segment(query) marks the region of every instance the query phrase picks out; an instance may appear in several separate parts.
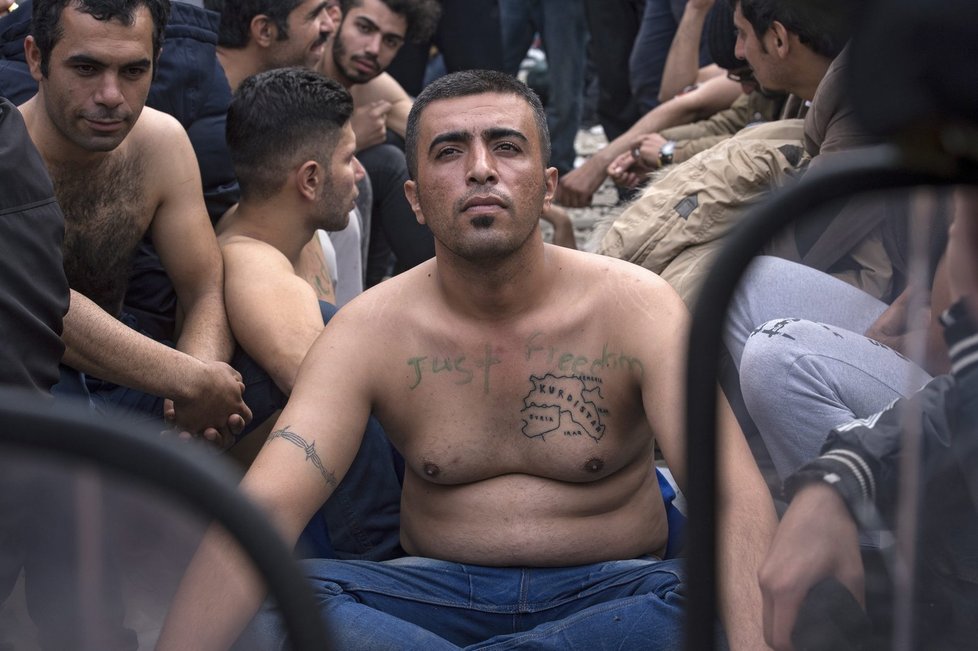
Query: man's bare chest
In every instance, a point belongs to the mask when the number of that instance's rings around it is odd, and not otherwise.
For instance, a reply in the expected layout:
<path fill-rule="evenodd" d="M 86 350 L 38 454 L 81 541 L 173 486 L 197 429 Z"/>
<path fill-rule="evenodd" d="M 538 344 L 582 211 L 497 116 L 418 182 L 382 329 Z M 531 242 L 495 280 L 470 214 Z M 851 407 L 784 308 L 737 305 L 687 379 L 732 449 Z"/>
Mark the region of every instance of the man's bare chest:
<path fill-rule="evenodd" d="M 59 171 L 53 175 L 56 195 L 65 217 L 64 262 L 67 277 L 72 288 L 84 294 L 111 312 L 117 310 L 126 286 L 134 253 L 150 225 L 155 211 L 154 201 L 147 189 L 145 172 L 137 161 L 127 159 L 108 163 L 88 173 L 77 169 Z"/>
<path fill-rule="evenodd" d="M 592 335 L 574 337 L 556 336 L 539 329 L 524 335 L 462 344 L 445 342 L 415 350 L 405 347 L 400 359 L 395 361 L 388 396 L 379 416 L 396 444 L 400 447 L 408 463 L 432 480 L 453 483 L 476 480 L 507 473 L 520 472 L 569 481 L 594 480 L 623 466 L 649 439 L 638 389 L 645 364 L 610 339 Z"/>

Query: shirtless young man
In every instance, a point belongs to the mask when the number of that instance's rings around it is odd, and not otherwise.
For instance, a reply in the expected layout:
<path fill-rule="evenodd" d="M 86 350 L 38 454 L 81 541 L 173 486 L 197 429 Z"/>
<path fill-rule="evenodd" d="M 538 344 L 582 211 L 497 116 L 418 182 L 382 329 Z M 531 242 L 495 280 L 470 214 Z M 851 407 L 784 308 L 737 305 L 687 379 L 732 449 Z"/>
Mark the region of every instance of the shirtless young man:
<path fill-rule="evenodd" d="M 358 149 L 364 149 L 385 142 L 387 129 L 404 138 L 407 119 L 413 100 L 397 81 L 385 71 L 405 42 L 429 38 L 437 24 L 440 13 L 438 4 L 430 0 L 415 0 L 411 2 L 397 2 L 393 0 L 332 0 L 328 9 L 337 27 L 322 60 L 322 71 L 342 84 L 352 93 L 355 109 L 352 123 L 358 138 Z"/>
<path fill-rule="evenodd" d="M 225 264 L 225 296 L 232 329 L 239 344 L 272 378 L 282 393 L 290 394 L 301 360 L 324 327 L 318 301 L 335 302 L 329 280 L 320 276 L 322 253 L 316 230 L 336 231 L 345 227 L 357 195 L 356 183 L 365 173 L 355 157 L 355 138 L 349 120 L 353 105 L 348 93 L 336 82 L 309 70 L 290 68 L 261 73 L 245 80 L 236 92 L 229 111 L 227 139 L 243 195 L 236 209 L 218 224 L 218 238 Z"/>
<path fill-rule="evenodd" d="M 20 107 L 32 139 L 45 161 L 66 218 L 64 263 L 71 290 L 71 305 L 64 321 L 65 365 L 102 379 L 107 396 L 92 395 L 97 400 L 123 403 L 140 412 L 164 413 L 188 432 L 227 442 L 252 416 L 243 401 L 240 375 L 224 362 L 231 357 L 232 343 L 223 304 L 223 272 L 219 249 L 205 210 L 196 160 L 184 130 L 174 118 L 144 107 L 169 10 L 167 0 L 143 0 L 135 4 L 115 0 L 89 4 L 86 0 L 40 0 L 33 5 L 33 34 L 24 41 L 30 71 L 39 84 L 37 95 Z M 148 338 L 118 320 L 134 251 L 145 232 L 149 231 L 176 289 L 184 319 L 174 349 Z M 119 389 L 110 382 L 135 390 L 119 397 Z"/>
<path fill-rule="evenodd" d="M 388 141 L 388 132 L 403 136 L 411 99 L 395 80 L 384 72 L 406 40 L 427 39 L 434 29 L 439 13 L 439 4 L 434 0 L 330 0 L 328 11 L 336 25 L 322 58 L 320 71 L 342 84 L 354 98 L 354 113 L 351 120 L 357 140 L 358 157 L 367 172 L 373 193 L 369 252 L 366 273 L 366 286 L 375 284 L 391 273 L 390 252 L 396 257 L 398 269 L 410 268 L 434 256 L 434 245 L 430 230 L 417 222 L 403 194 L 403 185 L 408 177 L 402 146 Z"/>
<path fill-rule="evenodd" d="M 561 648 L 679 648 L 682 642 L 682 561 L 658 561 L 669 533 L 653 466 L 655 440 L 683 487 L 682 383 L 687 317 L 683 303 L 665 282 L 638 266 L 542 243 L 538 217 L 554 192 L 556 169 L 544 167 L 549 147 L 544 113 L 538 99 L 519 82 L 501 73 L 470 71 L 446 76 L 432 83 L 417 99 L 409 120 L 407 146 L 412 177 L 405 190 L 418 217 L 431 227 L 436 239 L 436 258 L 379 285 L 342 309 L 311 348 L 276 430 L 244 479 L 243 489 L 264 507 L 289 542 L 337 485 L 353 458 L 367 415 L 373 410 L 406 461 L 401 514 L 401 544 L 413 556 L 385 563 L 314 561 L 310 564 L 324 616 L 334 618 L 338 649 L 401 648 L 449 649 L 490 640 L 516 645 L 525 640 Z M 776 521 L 768 492 L 728 409 L 721 410 L 721 564 L 724 624 L 733 649 L 763 649 L 757 569 Z M 218 534 L 209 535 L 187 573 L 161 636 L 161 649 L 228 647 L 262 599 L 258 579 Z"/>
<path fill-rule="evenodd" d="M 242 190 L 239 206 L 218 224 L 218 237 L 225 263 L 225 298 L 232 330 L 242 349 L 271 377 L 278 391 L 273 399 L 277 409 L 285 405 L 305 355 L 335 311 L 331 280 L 322 273 L 324 263 L 318 230 L 335 231 L 346 225 L 364 171 L 355 157 L 355 139 L 350 122 L 353 105 L 349 94 L 335 81 L 312 71 L 292 68 L 268 71 L 244 80 L 236 92 L 228 113 L 227 141 Z M 328 547 L 321 536 L 311 535 L 306 544 L 314 555 L 385 559 L 400 554 L 397 531 L 400 488 L 387 437 L 373 417 L 366 428 L 361 454 L 344 482 L 345 497 L 324 506 L 313 527 L 325 526 L 330 538 Z"/>

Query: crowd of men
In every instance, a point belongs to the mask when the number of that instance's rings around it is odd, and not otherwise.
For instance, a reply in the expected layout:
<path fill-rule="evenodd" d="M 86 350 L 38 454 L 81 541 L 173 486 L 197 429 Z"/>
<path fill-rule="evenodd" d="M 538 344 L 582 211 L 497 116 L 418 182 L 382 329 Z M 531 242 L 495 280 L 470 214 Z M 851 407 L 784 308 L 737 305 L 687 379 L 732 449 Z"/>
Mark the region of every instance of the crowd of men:
<path fill-rule="evenodd" d="M 875 141 L 854 116 L 844 88 L 849 42 L 862 3 L 761 0 L 468 2 L 425 0 L 205 0 L 204 6 L 169 0 L 30 0 L 15 8 L 0 2 L 0 140 L 3 345 L 0 383 L 79 403 L 99 414 L 136 416 L 177 438 L 205 440 L 248 466 L 240 490 L 263 508 L 285 541 L 304 549 L 303 566 L 340 648 L 681 648 L 686 576 L 658 466 L 666 464 L 680 490 L 686 485 L 683 397 L 688 306 L 725 233 L 751 202 L 777 185 Z M 806 632 L 795 624 L 811 587 L 828 578 L 846 587 L 857 609 L 864 600 L 858 529 L 870 504 L 892 530 L 902 409 L 941 422 L 923 450 L 941 468 L 967 459 L 978 277 L 978 201 L 969 190 L 854 199 L 792 229 L 752 266 L 734 299 L 724 337 L 732 371 L 719 394 L 719 643 L 732 649 L 793 648 Z M 224 532 L 208 531 L 180 584 L 157 640 L 158 649 L 225 649 L 241 639 L 256 648 L 279 648 L 286 634 L 258 576 Z M 927 606 L 951 610 L 949 617 L 921 629 L 933 648 L 953 648 L 970 635 L 971 553 L 932 531 L 952 577 L 922 582 Z M 585 206 L 607 176 L 621 186 L 622 212 L 592 252 L 578 251 L 564 206 Z M 607 148 L 573 169 L 589 32 L 600 86 L 599 116 L 610 140 Z M 535 32 L 553 61 L 547 105 L 513 73 Z M 0 598 L 11 592 L 30 544 L 13 510 L 0 526 L 14 553 L 0 563 Z M 923 194 L 928 201 L 926 282 L 914 276 L 908 227 Z M 68 648 L 80 614 L 67 612 L 37 620 L 43 648 Z M 407 70 L 434 42 L 450 72 L 418 83 Z M 780 524 L 768 483 L 781 479 L 796 496 Z M 940 476 L 942 490 L 967 497 L 973 480 L 961 469 Z M 616 55 L 609 39 L 631 12 L 631 48 Z M 135 648 L 122 622 L 105 648 Z M 913 356 L 916 331 L 929 332 L 927 356 Z M 24 581 L 48 585 L 36 564 Z M 552 223 L 554 244 L 545 243 L 540 220 Z M 471 53 L 488 33 L 500 45 Z M 635 83 L 622 91 L 622 67 Z"/>

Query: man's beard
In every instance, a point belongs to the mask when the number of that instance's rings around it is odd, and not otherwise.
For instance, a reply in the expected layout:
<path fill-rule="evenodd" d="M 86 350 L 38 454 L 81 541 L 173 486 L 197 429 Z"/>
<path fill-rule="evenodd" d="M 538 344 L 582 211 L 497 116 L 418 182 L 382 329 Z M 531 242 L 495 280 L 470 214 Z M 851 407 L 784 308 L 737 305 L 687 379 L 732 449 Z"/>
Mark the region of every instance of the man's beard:
<path fill-rule="evenodd" d="M 349 61 L 349 65 L 346 65 L 347 50 L 343 42 L 342 35 L 342 27 L 338 29 L 333 41 L 333 60 L 338 70 L 350 81 L 354 83 L 365 83 L 375 78 L 383 71 L 380 67 L 378 62 L 374 59 L 376 67 L 374 73 L 366 73 L 359 70 L 354 67 L 352 55 Z"/>

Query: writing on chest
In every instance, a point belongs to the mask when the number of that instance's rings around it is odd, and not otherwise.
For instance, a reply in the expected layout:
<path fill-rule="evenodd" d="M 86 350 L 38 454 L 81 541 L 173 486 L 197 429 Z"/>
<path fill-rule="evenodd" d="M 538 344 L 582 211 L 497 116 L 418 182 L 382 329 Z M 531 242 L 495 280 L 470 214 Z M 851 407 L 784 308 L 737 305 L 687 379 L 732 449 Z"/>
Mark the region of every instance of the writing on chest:
<path fill-rule="evenodd" d="M 474 352 L 436 352 L 411 356 L 406 361 L 408 369 L 408 388 L 413 391 L 427 382 L 446 381 L 459 386 L 480 382 L 483 393 L 489 394 L 498 375 L 508 382 L 515 371 L 523 369 L 529 372 L 535 371 L 539 374 L 544 371 L 551 370 L 557 373 L 575 376 L 595 375 L 605 371 L 620 371 L 642 375 L 644 367 L 639 359 L 604 343 L 600 353 L 584 354 L 568 346 L 547 345 L 541 331 L 530 336 L 520 345 L 507 347 L 486 343 Z"/>

